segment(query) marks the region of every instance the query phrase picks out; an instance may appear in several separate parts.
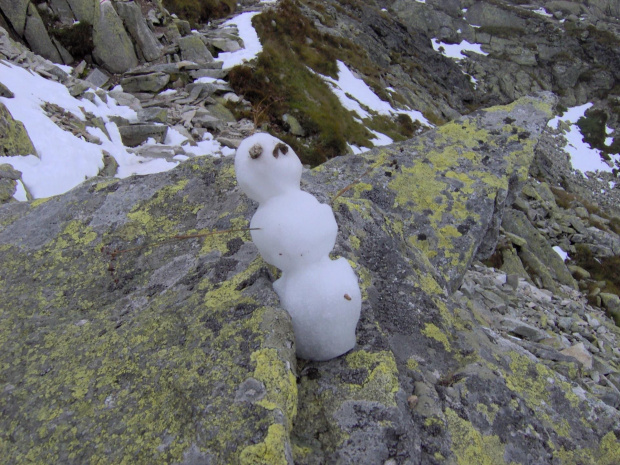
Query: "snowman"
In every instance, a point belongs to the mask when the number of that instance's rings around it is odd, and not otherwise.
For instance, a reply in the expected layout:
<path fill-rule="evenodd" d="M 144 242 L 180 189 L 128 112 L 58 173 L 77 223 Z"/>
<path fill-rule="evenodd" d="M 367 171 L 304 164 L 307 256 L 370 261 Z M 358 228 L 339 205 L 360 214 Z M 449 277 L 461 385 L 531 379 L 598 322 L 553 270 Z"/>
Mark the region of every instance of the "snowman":
<path fill-rule="evenodd" d="M 235 167 L 238 184 L 248 197 L 258 202 L 259 206 L 250 223 L 252 238 L 264 260 L 282 270 L 282 277 L 272 284 L 282 305 L 291 315 L 296 339 L 297 357 L 304 359 L 323 361 L 336 357 L 352 349 L 355 344 L 355 329 L 360 316 L 361 304 L 361 294 L 356 275 L 345 258 L 331 260 L 329 255 L 335 244 L 337 233 L 337 225 L 331 208 L 300 188 L 302 165 L 294 151 L 287 145 L 269 134 L 259 133 L 246 138 L 236 151 Z"/>

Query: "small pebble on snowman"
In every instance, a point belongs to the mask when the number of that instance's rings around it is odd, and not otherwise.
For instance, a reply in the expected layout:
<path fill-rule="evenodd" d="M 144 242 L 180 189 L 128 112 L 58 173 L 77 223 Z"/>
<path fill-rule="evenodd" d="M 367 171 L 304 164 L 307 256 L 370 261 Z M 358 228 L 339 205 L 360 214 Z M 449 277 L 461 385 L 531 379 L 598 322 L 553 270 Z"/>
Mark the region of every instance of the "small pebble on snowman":
<path fill-rule="evenodd" d="M 235 167 L 238 184 L 244 193 L 260 204 L 250 223 L 252 238 L 264 260 L 282 270 L 282 276 L 272 284 L 282 304 L 292 317 L 298 358 L 321 361 L 332 359 L 352 349 L 356 343 L 355 332 L 361 309 L 361 295 L 357 277 L 346 259 L 331 260 L 329 255 L 335 244 L 337 233 L 337 226 L 331 207 L 321 203 L 312 195 L 300 189 L 302 164 L 293 150 L 277 138 L 265 133 L 257 133 L 243 140 L 236 152 Z"/>

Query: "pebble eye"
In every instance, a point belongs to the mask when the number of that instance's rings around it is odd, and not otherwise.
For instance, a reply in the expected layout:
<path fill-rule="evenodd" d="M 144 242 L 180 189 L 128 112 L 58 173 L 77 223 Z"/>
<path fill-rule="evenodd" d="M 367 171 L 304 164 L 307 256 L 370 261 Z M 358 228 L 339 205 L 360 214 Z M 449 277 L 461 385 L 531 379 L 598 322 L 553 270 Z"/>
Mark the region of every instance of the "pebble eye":
<path fill-rule="evenodd" d="M 262 155 L 263 151 L 263 147 L 259 144 L 255 144 L 250 148 L 249 153 L 249 154 L 252 159 L 256 159 Z"/>
<path fill-rule="evenodd" d="M 276 144 L 273 151 L 273 157 L 278 158 L 280 152 L 284 155 L 286 155 L 288 151 L 288 147 L 286 144 L 279 142 L 281 143 Z"/>

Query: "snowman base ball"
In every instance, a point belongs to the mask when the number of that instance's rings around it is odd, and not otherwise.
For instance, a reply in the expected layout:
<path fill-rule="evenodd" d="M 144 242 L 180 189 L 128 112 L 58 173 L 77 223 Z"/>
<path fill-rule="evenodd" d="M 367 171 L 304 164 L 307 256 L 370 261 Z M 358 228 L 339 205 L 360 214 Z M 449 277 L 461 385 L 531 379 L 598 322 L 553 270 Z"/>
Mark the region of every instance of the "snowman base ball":
<path fill-rule="evenodd" d="M 352 349 L 356 342 L 355 332 L 361 309 L 361 294 L 356 275 L 345 258 L 333 261 L 326 257 L 320 261 L 298 270 L 286 273 L 272 285 L 279 296 L 282 306 L 291 314 L 295 336 L 297 356 L 303 359 L 323 361 L 337 357 Z"/>
<path fill-rule="evenodd" d="M 356 341 L 355 332 L 361 309 L 361 294 L 356 275 L 347 261 L 343 258 L 333 261 L 328 257 L 336 241 L 337 226 L 331 207 L 321 203 L 309 193 L 300 190 L 302 167 L 300 160 L 291 148 L 278 139 L 268 134 L 259 133 L 246 138 L 238 147 L 235 158 L 235 168 L 238 184 L 242 191 L 260 204 L 250 223 L 254 242 L 264 260 L 282 270 L 282 277 L 274 283 L 274 288 L 280 298 L 282 306 L 291 315 L 296 341 L 297 357 L 305 359 L 322 361 L 337 357 L 352 349 Z"/>

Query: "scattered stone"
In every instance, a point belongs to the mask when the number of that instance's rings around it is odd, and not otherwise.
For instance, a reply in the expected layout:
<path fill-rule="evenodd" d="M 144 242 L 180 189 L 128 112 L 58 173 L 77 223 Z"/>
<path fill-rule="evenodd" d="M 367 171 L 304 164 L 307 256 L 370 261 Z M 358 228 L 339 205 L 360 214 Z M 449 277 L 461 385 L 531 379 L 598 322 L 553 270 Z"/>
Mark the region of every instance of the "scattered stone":
<path fill-rule="evenodd" d="M 192 61 L 199 64 L 211 62 L 213 61 L 213 57 L 202 40 L 198 35 L 189 35 L 189 36 L 178 38 L 178 44 L 181 52 L 182 60 Z"/>
<path fill-rule="evenodd" d="M 560 351 L 560 353 L 573 357 L 579 361 L 586 370 L 591 370 L 593 365 L 593 359 L 592 355 L 585 347 L 583 343 L 579 343 L 574 345 L 569 348 Z"/>
<path fill-rule="evenodd" d="M 159 72 L 158 72 L 126 77 L 121 80 L 121 85 L 125 92 L 136 93 L 145 92 L 152 93 L 156 93 L 164 89 L 170 80 L 170 76 L 171 75 Z"/>
<path fill-rule="evenodd" d="M 128 126 L 122 126 L 118 128 L 124 145 L 131 147 L 136 147 L 151 138 L 159 143 L 163 143 L 167 133 L 168 127 L 164 125 L 148 124 L 133 124 Z"/>
<path fill-rule="evenodd" d="M 283 117 L 284 122 L 288 125 L 288 130 L 292 135 L 300 137 L 305 137 L 305 131 L 297 119 L 293 116 L 289 114 L 284 114 Z"/>
<path fill-rule="evenodd" d="M 88 75 L 85 80 L 90 83 L 97 87 L 102 87 L 109 82 L 110 78 L 106 73 L 95 67 Z"/>
<path fill-rule="evenodd" d="M 574 278 L 580 280 L 590 279 L 591 275 L 588 271 L 576 265 L 569 265 L 568 268 Z"/>

